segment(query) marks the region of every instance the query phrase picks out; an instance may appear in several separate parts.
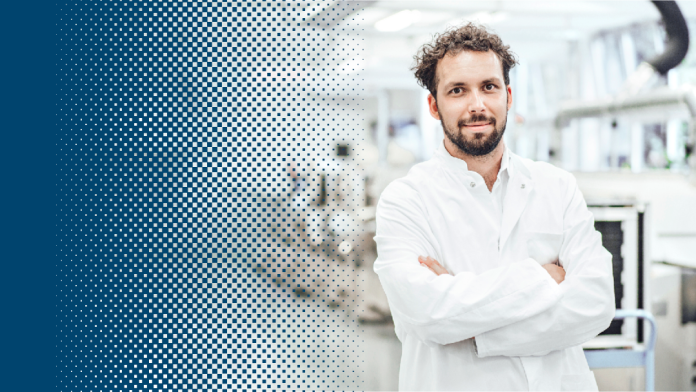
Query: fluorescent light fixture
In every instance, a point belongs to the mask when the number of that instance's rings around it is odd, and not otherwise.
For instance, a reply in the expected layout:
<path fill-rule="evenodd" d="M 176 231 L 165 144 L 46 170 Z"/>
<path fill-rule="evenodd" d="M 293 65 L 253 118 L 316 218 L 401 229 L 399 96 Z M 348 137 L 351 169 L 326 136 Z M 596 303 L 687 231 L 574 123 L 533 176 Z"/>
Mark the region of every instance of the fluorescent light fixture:
<path fill-rule="evenodd" d="M 378 31 L 389 32 L 398 31 L 406 28 L 420 19 L 421 15 L 420 11 L 416 10 L 404 10 L 382 19 L 375 23 L 375 27 Z"/>
<path fill-rule="evenodd" d="M 357 15 L 361 21 L 360 23 L 364 25 L 374 25 L 374 23 L 392 14 L 392 10 L 385 9 L 374 7 L 368 7 L 358 12 Z"/>

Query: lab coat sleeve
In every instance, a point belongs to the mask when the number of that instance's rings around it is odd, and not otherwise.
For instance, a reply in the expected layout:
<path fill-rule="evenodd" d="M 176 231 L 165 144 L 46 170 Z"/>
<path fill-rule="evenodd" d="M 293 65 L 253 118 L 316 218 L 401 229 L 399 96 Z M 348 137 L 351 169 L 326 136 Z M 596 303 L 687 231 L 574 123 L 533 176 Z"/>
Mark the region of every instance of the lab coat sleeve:
<path fill-rule="evenodd" d="M 566 271 L 565 280 L 558 286 L 563 297 L 551 307 L 527 319 L 475 336 L 478 357 L 499 356 L 521 356 L 544 355 L 552 351 L 568 348 L 589 341 L 608 327 L 615 314 L 615 305 L 611 254 L 602 246 L 600 234 L 595 230 L 593 217 L 587 208 L 583 197 L 576 184 L 575 178 L 570 175 L 563 221 L 563 238 L 559 258 Z"/>
<path fill-rule="evenodd" d="M 518 322 L 540 313 L 554 305 L 560 298 L 558 285 L 536 261 L 528 259 L 517 262 L 479 274 L 460 272 L 454 276 L 445 274 L 438 276 L 419 263 L 418 255 L 437 257 L 436 241 L 429 227 L 426 211 L 417 193 L 407 184 L 397 182 L 392 184 L 383 192 L 377 207 L 376 217 L 377 223 L 375 240 L 377 245 L 378 257 L 375 268 L 387 296 L 393 316 L 407 333 L 412 334 L 427 345 L 448 344 L 467 339 L 484 332 Z"/>

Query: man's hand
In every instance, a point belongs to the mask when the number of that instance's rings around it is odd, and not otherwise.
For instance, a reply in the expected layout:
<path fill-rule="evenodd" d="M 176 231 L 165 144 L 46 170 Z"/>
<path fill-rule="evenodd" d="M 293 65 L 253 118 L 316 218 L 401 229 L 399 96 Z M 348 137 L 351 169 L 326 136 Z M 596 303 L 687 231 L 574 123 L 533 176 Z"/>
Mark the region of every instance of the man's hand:
<path fill-rule="evenodd" d="M 421 265 L 426 267 L 430 270 L 437 275 L 450 274 L 447 270 L 439 264 L 439 262 L 431 257 L 419 256 L 419 261 Z"/>
<path fill-rule="evenodd" d="M 542 269 L 543 267 L 555 281 L 559 284 L 564 281 L 566 273 L 564 269 L 559 265 L 554 263 L 555 264 L 548 264 L 542 265 Z"/>

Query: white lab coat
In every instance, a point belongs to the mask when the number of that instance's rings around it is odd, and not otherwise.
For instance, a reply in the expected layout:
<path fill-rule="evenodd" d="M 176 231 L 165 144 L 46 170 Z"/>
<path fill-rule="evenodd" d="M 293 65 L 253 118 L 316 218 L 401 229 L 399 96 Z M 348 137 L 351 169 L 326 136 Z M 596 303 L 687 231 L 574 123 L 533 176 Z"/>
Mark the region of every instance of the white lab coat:
<path fill-rule="evenodd" d="M 549 164 L 527 160 L 510 153 L 509 179 L 504 197 L 502 223 L 495 225 L 477 207 L 491 195 L 481 176 L 467 170 L 464 161 L 454 158 L 441 146 L 432 159 L 413 167 L 407 176 L 390 184 L 381 195 L 377 208 L 376 240 L 378 253 L 375 269 L 387 295 L 394 320 L 396 333 L 403 345 L 399 381 L 399 390 L 597 390 L 594 375 L 589 369 L 580 345 L 607 328 L 615 313 L 611 256 L 601 245 L 601 236 L 594 228 L 594 221 L 572 175 Z M 565 281 L 558 285 L 541 266 L 558 258 L 566 271 Z M 418 263 L 418 255 L 432 256 L 452 274 L 438 276 Z"/>

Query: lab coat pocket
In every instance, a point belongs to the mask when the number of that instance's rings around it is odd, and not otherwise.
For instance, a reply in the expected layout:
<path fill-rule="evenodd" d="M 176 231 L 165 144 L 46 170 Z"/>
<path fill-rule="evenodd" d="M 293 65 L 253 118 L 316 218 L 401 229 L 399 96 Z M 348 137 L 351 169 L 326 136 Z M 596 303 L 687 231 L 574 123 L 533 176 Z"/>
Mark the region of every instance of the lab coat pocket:
<path fill-rule="evenodd" d="M 598 391 L 598 387 L 595 379 L 593 371 L 589 371 L 583 374 L 561 375 L 561 382 L 560 391 Z"/>
<path fill-rule="evenodd" d="M 527 245 L 528 256 L 532 258 L 543 265 L 555 262 L 558 259 L 563 237 L 561 234 L 538 232 L 529 233 Z"/>

